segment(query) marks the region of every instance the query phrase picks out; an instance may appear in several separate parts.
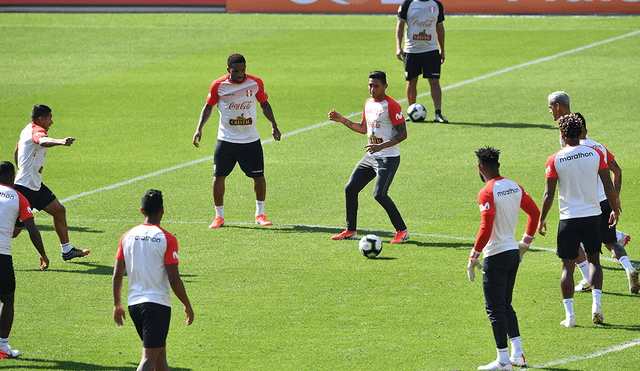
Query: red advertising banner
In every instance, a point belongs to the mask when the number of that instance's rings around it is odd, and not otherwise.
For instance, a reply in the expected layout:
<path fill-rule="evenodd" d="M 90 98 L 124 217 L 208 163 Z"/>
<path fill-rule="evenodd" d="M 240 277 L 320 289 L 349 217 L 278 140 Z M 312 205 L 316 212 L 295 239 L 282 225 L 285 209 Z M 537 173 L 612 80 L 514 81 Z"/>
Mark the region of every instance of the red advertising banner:
<path fill-rule="evenodd" d="M 191 6 L 195 5 L 202 6 L 208 5 L 215 6 L 225 5 L 227 0 L 0 0 L 0 5 L 6 4 L 15 5 L 51 5 L 60 6 L 71 5 L 94 6 L 127 5 L 127 6 L 144 5 L 160 5 L 183 6 Z"/>
<path fill-rule="evenodd" d="M 502 14 L 640 14 L 640 0 L 441 0 L 446 14 L 459 13 Z M 236 12 L 286 12 L 303 13 L 307 12 L 324 13 L 373 13 L 394 14 L 403 0 L 226 0 L 227 11 Z"/>

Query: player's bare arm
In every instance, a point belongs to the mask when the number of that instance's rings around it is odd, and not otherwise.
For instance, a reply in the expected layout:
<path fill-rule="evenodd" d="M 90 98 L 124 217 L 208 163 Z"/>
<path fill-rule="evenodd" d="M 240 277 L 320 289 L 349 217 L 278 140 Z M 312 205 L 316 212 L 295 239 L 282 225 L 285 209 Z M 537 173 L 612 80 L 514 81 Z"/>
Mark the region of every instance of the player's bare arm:
<path fill-rule="evenodd" d="M 123 279 L 124 274 L 126 269 L 124 261 L 117 259 L 115 259 L 114 271 L 112 280 L 114 305 L 113 318 L 115 322 L 118 326 L 123 326 L 123 321 L 126 317 L 125 312 L 121 304 L 121 295 Z"/>
<path fill-rule="evenodd" d="M 41 270 L 46 270 L 49 266 L 49 260 L 46 254 L 40 233 L 36 226 L 33 218 L 30 218 L 23 221 L 25 227 L 29 233 L 30 238 L 34 246 L 40 255 L 40 264 Z"/>
<path fill-rule="evenodd" d="M 214 107 L 206 103 L 201 112 L 200 118 L 197 126 L 196 131 L 193 137 L 193 145 L 199 148 L 199 143 L 202 137 L 202 130 L 204 126 L 210 117 Z"/>
<path fill-rule="evenodd" d="M 44 147 L 65 146 L 71 146 L 75 140 L 75 138 L 73 137 L 67 137 L 63 139 L 56 139 L 48 137 L 43 137 L 39 139 L 39 142 L 40 146 Z"/>
<path fill-rule="evenodd" d="M 598 172 L 600 176 L 604 189 L 608 201 L 612 208 L 612 210 L 609 221 L 609 228 L 613 227 L 617 224 L 619 217 L 620 212 L 618 204 L 619 204 L 618 197 L 610 177 L 609 173 L 609 169 L 603 169 Z"/>
<path fill-rule="evenodd" d="M 397 22 L 396 33 L 396 55 L 398 59 L 402 61 L 404 56 L 403 48 L 402 47 L 402 43 L 404 35 L 405 21 L 399 20 L 399 18 Z"/>
<path fill-rule="evenodd" d="M 167 264 L 165 266 L 170 284 L 174 292 L 180 301 L 184 304 L 185 308 L 185 312 L 187 317 L 187 325 L 192 325 L 194 318 L 194 313 L 190 302 L 187 295 L 183 282 L 180 277 L 179 273 L 178 264 Z"/>
<path fill-rule="evenodd" d="M 334 110 L 329 112 L 328 116 L 330 120 L 335 122 L 339 122 L 343 124 L 352 130 L 359 133 L 364 134 L 368 133 L 367 132 L 366 120 L 363 120 L 359 123 L 349 120 Z"/>
<path fill-rule="evenodd" d="M 543 196 L 543 199 L 539 222 L 538 225 L 538 233 L 543 236 L 546 236 L 547 226 L 546 217 L 552 206 L 556 188 L 558 180 L 557 178 L 546 178 L 545 189 Z"/>
<path fill-rule="evenodd" d="M 273 138 L 278 142 L 281 138 L 281 134 L 277 126 L 272 109 L 268 101 L 264 101 L 266 102 L 260 103 L 260 104 L 262 112 L 271 124 Z"/>
<path fill-rule="evenodd" d="M 445 33 L 444 24 L 440 23 L 436 25 L 436 30 L 438 42 L 440 46 L 440 50 L 441 64 L 444 63 L 445 59 Z"/>

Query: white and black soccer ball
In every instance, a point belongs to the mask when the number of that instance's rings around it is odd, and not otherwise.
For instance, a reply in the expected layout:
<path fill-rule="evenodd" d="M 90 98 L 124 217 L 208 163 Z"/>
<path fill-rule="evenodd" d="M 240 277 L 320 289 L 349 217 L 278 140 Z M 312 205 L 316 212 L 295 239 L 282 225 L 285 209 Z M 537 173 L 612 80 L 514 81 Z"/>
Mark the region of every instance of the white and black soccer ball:
<path fill-rule="evenodd" d="M 425 119 L 427 114 L 426 110 L 424 106 L 418 103 L 414 103 L 408 107 L 407 114 L 408 117 L 414 122 L 421 122 Z"/>
<path fill-rule="evenodd" d="M 369 258 L 373 258 L 377 257 L 380 253 L 382 249 L 382 243 L 379 237 L 373 234 L 369 234 L 361 238 L 359 245 L 359 250 L 365 257 Z"/>

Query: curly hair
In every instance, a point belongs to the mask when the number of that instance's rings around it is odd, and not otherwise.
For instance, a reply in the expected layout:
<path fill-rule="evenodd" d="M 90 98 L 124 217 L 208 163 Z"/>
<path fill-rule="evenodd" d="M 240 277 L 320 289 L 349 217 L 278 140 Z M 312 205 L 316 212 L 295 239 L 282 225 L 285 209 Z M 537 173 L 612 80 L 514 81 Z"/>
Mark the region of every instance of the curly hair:
<path fill-rule="evenodd" d="M 568 114 L 560 118 L 558 122 L 559 128 L 561 133 L 564 138 L 578 139 L 582 133 L 584 125 L 584 121 L 581 115 L 572 114 Z"/>
<path fill-rule="evenodd" d="M 499 164 L 499 157 L 500 151 L 492 147 L 489 146 L 485 148 L 481 148 L 475 152 L 479 162 L 483 165 L 494 166 Z"/>
<path fill-rule="evenodd" d="M 142 199 L 142 208 L 146 216 L 147 215 L 155 215 L 160 212 L 163 207 L 163 200 L 161 191 L 151 189 L 145 194 Z"/>

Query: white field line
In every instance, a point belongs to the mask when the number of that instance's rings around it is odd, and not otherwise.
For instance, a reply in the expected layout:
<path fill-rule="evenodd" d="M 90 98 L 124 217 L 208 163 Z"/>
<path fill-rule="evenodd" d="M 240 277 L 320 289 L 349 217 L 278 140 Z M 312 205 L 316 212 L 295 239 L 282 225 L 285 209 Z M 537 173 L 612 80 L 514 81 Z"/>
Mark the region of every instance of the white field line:
<path fill-rule="evenodd" d="M 515 70 L 544 62 L 564 56 L 625 38 L 640 34 L 640 30 L 638 30 L 627 34 L 612 38 L 560 53 L 521 64 L 475 78 L 457 83 L 441 89 L 444 91 L 462 86 L 479 81 Z M 209 156 L 200 159 L 181 164 L 118 183 L 108 186 L 85 192 L 68 197 L 59 201 L 62 203 L 99 192 L 113 189 L 155 176 L 163 174 L 170 171 L 179 169 L 206 161 L 211 160 L 214 156 Z M 293 131 L 282 135 L 283 138 L 325 126 L 332 123 L 332 121 L 326 121 L 311 126 Z M 354 116 L 361 115 L 361 111 L 344 116 L 349 118 Z M 262 141 L 262 144 L 273 142 L 273 137 Z M 418 95 L 418 97 L 430 95 L 429 92 Z M 400 103 L 406 102 L 406 98 L 397 101 Z"/>

